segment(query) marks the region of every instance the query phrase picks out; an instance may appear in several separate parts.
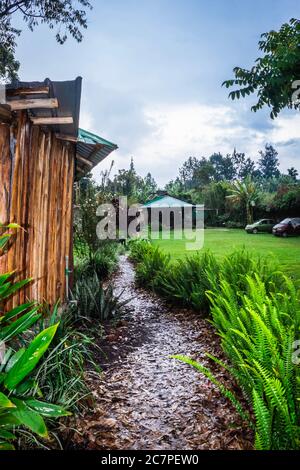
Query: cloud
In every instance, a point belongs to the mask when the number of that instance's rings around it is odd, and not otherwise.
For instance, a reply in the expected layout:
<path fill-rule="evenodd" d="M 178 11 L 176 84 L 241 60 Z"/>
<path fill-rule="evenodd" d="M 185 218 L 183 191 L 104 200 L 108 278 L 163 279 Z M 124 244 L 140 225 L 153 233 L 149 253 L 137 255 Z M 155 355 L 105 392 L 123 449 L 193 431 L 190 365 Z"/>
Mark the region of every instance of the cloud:
<path fill-rule="evenodd" d="M 290 141 L 294 142 L 300 139 L 300 114 L 298 113 L 296 114 L 280 116 L 276 121 L 275 119 L 272 130 L 269 133 L 271 140 L 278 144 L 284 144 Z"/>
<path fill-rule="evenodd" d="M 94 121 L 93 117 L 91 113 L 85 110 L 83 111 L 81 111 L 80 116 L 80 124 L 79 122 L 80 127 L 86 130 L 92 131 L 94 127 Z"/>
<path fill-rule="evenodd" d="M 119 153 L 116 157 L 116 168 L 129 165 L 130 156 L 134 156 L 136 168 L 143 175 L 150 171 L 158 182 L 162 186 L 171 179 L 175 178 L 182 163 L 190 156 L 210 156 L 213 152 L 232 153 L 234 148 L 245 153 L 254 159 L 258 159 L 258 151 L 263 148 L 266 143 L 271 143 L 278 149 L 281 162 L 281 171 L 285 170 L 291 165 L 300 167 L 297 158 L 300 148 L 300 114 L 286 114 L 260 128 L 258 124 L 259 119 L 254 120 L 252 127 L 249 123 L 248 110 L 234 106 L 212 106 L 195 103 L 173 105 L 167 104 L 147 105 L 138 114 L 132 113 L 133 119 L 141 119 L 138 132 L 130 142 L 126 141 L 126 150 L 121 145 Z M 118 124 L 122 126 L 122 119 Z M 126 120 L 125 127 L 129 124 Z M 131 117 L 130 112 L 127 117 Z M 123 119 L 127 118 L 123 115 Z"/>

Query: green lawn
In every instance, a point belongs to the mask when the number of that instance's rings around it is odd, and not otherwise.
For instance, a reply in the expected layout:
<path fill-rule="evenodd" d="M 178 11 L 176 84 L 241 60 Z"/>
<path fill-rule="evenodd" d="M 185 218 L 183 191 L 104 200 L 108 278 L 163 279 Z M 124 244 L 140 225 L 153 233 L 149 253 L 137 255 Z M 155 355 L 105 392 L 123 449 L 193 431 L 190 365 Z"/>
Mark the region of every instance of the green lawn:
<path fill-rule="evenodd" d="M 279 262 L 283 270 L 291 275 L 300 279 L 300 237 L 294 237 L 286 238 L 276 237 L 271 234 L 247 234 L 244 230 L 230 229 L 221 229 L 208 229 L 204 230 L 204 246 L 201 250 L 209 249 L 217 256 L 222 256 L 229 253 L 235 249 L 244 247 L 251 252 L 266 256 L 270 256 Z M 153 243 L 169 253 L 174 259 L 182 258 L 187 254 L 189 255 L 195 253 L 192 251 L 186 251 L 186 239 L 177 240 L 172 238 L 169 240 L 153 240 Z"/>

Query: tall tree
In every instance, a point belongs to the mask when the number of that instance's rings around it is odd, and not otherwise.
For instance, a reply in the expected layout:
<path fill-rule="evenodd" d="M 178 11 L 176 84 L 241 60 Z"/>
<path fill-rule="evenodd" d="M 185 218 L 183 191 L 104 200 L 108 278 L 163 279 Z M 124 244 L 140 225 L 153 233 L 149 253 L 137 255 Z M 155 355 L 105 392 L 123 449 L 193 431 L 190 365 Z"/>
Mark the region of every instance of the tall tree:
<path fill-rule="evenodd" d="M 249 70 L 239 67 L 234 67 L 234 79 L 227 80 L 222 84 L 229 88 L 238 85 L 238 89 L 231 91 L 229 95 L 232 99 L 243 97 L 256 93 L 258 97 L 258 102 L 251 108 L 255 112 L 266 105 L 271 108 L 271 119 L 275 118 L 284 107 L 299 109 L 300 105 L 299 95 L 298 91 L 300 87 L 299 77 L 300 78 L 300 19 L 291 19 L 289 22 L 282 25 L 279 31 L 272 31 L 262 34 L 259 44 L 259 48 L 263 55 L 256 60 L 254 66 Z"/>
<path fill-rule="evenodd" d="M 298 176 L 299 174 L 297 169 L 293 167 L 292 167 L 287 170 L 288 171 L 288 175 L 295 181 L 297 181 Z"/>
<path fill-rule="evenodd" d="M 152 176 L 150 172 L 148 172 L 146 176 L 143 180 L 142 195 L 141 197 L 143 202 L 149 197 L 155 193 L 157 189 L 157 184 L 155 180 Z"/>
<path fill-rule="evenodd" d="M 275 178 L 280 176 L 279 165 L 278 153 L 272 145 L 266 143 L 264 151 L 260 151 L 260 158 L 258 162 L 259 171 L 262 177 L 267 179 L 275 177 Z"/>
<path fill-rule="evenodd" d="M 197 183 L 196 175 L 198 171 L 200 168 L 201 164 L 200 160 L 195 157 L 189 157 L 183 164 L 181 168 L 179 170 L 179 175 L 182 182 L 186 190 L 191 189 L 197 186 L 198 182 Z"/>
<path fill-rule="evenodd" d="M 236 177 L 240 180 L 244 180 L 247 176 L 252 177 L 255 175 L 255 164 L 253 160 L 252 161 L 250 157 L 246 157 L 244 153 L 237 152 L 235 148 L 234 151 L 232 155 L 232 159 L 234 167 L 236 171 Z"/>
<path fill-rule="evenodd" d="M 195 172 L 194 179 L 196 183 L 196 187 L 200 187 L 205 186 L 211 183 L 215 178 L 215 170 L 214 166 L 211 161 L 207 159 L 203 156 L 199 162 L 199 163 L 198 167 Z"/>
<path fill-rule="evenodd" d="M 113 191 L 116 196 L 121 195 L 126 196 L 130 198 L 135 198 L 137 191 L 137 187 L 141 184 L 142 178 L 137 175 L 134 165 L 133 159 L 131 159 L 130 166 L 128 170 L 124 169 L 118 170 L 118 174 L 114 176 L 114 177 L 111 183 L 113 187 Z"/>
<path fill-rule="evenodd" d="M 130 163 L 129 169 L 124 169 L 118 170 L 118 173 L 111 179 L 108 174 L 105 181 L 105 186 L 104 191 L 107 192 L 115 197 L 122 196 L 127 196 L 129 200 L 129 203 L 141 202 L 141 203 L 145 202 L 150 195 L 156 192 L 157 188 L 157 185 L 150 172 L 144 178 L 137 174 L 134 164 L 133 157 Z"/>
<path fill-rule="evenodd" d="M 184 186 L 182 180 L 178 177 L 175 178 L 177 179 L 171 181 L 165 185 L 165 190 L 171 195 L 175 197 L 180 197 L 181 193 L 183 193 L 184 189 Z"/>
<path fill-rule="evenodd" d="M 218 182 L 214 182 L 208 186 L 204 188 L 202 193 L 203 199 L 204 204 L 207 209 L 212 209 L 218 211 L 218 215 L 223 215 L 225 211 L 225 205 L 227 192 L 229 187 L 230 183 L 223 181 Z M 215 218 L 216 212 L 212 211 Z"/>
<path fill-rule="evenodd" d="M 193 157 L 189 157 L 182 166 L 179 170 L 179 175 L 185 190 L 188 190 L 197 188 L 200 186 L 204 186 L 208 184 L 214 180 L 216 171 L 214 166 L 212 162 L 208 159 L 204 157 L 200 159 Z"/>
<path fill-rule="evenodd" d="M 236 169 L 233 161 L 230 154 L 229 156 L 228 153 L 225 157 L 219 152 L 214 154 L 210 156 L 209 161 L 213 166 L 215 171 L 214 172 L 214 178 L 216 181 L 220 181 L 224 180 L 231 181 L 235 178 L 236 174 Z"/>
<path fill-rule="evenodd" d="M 56 39 L 58 43 L 63 44 L 67 39 L 69 35 L 79 42 L 83 39 L 81 30 L 87 27 L 86 9 L 92 9 L 90 1 L 86 0 L 4 0 L 0 2 L 0 78 L 7 80 L 13 80 L 17 78 L 19 63 L 15 57 L 15 52 L 17 44 L 17 39 L 21 32 L 12 25 L 12 19 L 16 13 L 20 14 L 23 20 L 31 31 L 39 24 L 47 24 L 51 30 L 56 28 Z"/>
<path fill-rule="evenodd" d="M 75 200 L 74 225 L 74 233 L 76 241 L 76 248 L 84 254 L 87 252 L 88 256 L 92 259 L 93 254 L 99 247 L 99 240 L 96 231 L 96 227 L 99 220 L 97 216 L 96 217 L 97 208 L 102 201 L 98 196 L 98 189 L 90 173 L 85 176 L 86 177 L 81 178 L 79 182 L 75 183 Z"/>

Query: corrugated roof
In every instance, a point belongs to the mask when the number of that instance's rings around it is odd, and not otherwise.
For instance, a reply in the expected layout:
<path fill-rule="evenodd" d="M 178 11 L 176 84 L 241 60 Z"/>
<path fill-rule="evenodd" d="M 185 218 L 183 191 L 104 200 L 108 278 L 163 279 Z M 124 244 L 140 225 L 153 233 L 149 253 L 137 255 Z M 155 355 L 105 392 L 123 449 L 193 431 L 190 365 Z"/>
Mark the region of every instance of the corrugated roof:
<path fill-rule="evenodd" d="M 82 129 L 79 129 L 78 135 L 77 148 L 77 153 L 82 157 L 90 161 L 93 166 L 95 166 L 99 163 L 105 158 L 113 151 L 119 147 L 117 145 L 97 135 Z"/>
<path fill-rule="evenodd" d="M 112 152 L 118 148 L 117 145 L 99 136 L 85 130 L 79 128 L 79 121 L 82 78 L 78 77 L 72 81 L 53 81 L 47 78 L 42 82 L 38 81 L 31 82 L 15 81 L 6 87 L 11 97 L 10 103 L 21 94 L 23 99 L 29 98 L 34 94 L 34 99 L 45 98 L 45 92 L 48 98 L 56 98 L 58 102 L 58 108 L 29 108 L 28 113 L 31 117 L 46 118 L 73 117 L 73 124 L 57 124 L 53 123 L 49 126 L 52 131 L 60 135 L 63 140 L 69 141 L 76 143 L 76 155 L 77 159 L 76 172 L 77 177 L 83 176 Z"/>
<path fill-rule="evenodd" d="M 7 90 L 30 89 L 38 88 L 44 86 L 49 87 L 49 98 L 57 98 L 59 107 L 51 109 L 30 109 L 29 114 L 34 117 L 64 117 L 69 116 L 73 118 L 73 124 L 55 125 L 51 125 L 51 130 L 58 133 L 74 137 L 78 136 L 79 121 L 81 94 L 82 78 L 78 76 L 75 80 L 67 81 L 53 81 L 47 78 L 42 82 L 36 81 L 32 82 L 16 81 L 6 86 Z M 35 98 L 43 98 L 44 95 L 35 94 Z"/>
<path fill-rule="evenodd" d="M 113 149 L 114 150 L 119 147 L 117 145 L 97 135 L 83 129 L 79 128 L 79 131 L 78 136 L 79 140 L 88 144 L 100 144 L 105 145 Z"/>
<path fill-rule="evenodd" d="M 168 195 L 164 195 L 166 196 L 158 196 L 150 201 L 146 202 L 143 206 L 143 207 L 150 208 L 164 208 L 169 207 L 167 208 L 178 207 L 193 207 L 193 205 L 184 201 L 181 200 Z"/>

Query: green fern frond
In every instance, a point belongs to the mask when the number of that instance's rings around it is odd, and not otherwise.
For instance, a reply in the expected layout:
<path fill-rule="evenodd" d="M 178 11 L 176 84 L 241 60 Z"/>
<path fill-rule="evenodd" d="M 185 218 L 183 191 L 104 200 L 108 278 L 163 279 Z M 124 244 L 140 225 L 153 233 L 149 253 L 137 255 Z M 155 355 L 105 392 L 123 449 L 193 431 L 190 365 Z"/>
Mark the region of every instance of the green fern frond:
<path fill-rule="evenodd" d="M 253 427 L 253 424 L 250 417 L 249 413 L 245 410 L 243 406 L 231 391 L 225 387 L 222 383 L 217 380 L 211 372 L 211 371 L 202 365 L 198 362 L 193 360 L 188 357 L 181 355 L 172 355 L 171 358 L 179 360 L 187 364 L 192 366 L 208 378 L 213 384 L 217 386 L 220 391 L 233 405 L 237 410 L 240 415 L 244 421 L 247 421 L 250 426 Z"/>
<path fill-rule="evenodd" d="M 260 450 L 267 450 L 272 447 L 271 442 L 271 435 L 272 437 L 271 428 L 271 414 L 263 399 L 259 395 L 255 389 L 253 391 L 253 407 L 256 419 L 256 426 L 257 430 L 256 435 L 256 444 Z"/>

